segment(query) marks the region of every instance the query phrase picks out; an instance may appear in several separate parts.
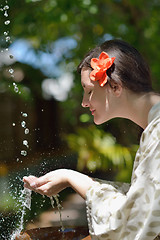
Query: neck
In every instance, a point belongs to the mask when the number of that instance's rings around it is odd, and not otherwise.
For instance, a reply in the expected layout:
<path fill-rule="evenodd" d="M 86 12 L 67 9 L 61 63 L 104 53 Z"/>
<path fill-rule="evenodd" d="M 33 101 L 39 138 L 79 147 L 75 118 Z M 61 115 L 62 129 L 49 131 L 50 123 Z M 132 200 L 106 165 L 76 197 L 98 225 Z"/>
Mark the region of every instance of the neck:
<path fill-rule="evenodd" d="M 126 96 L 125 106 L 124 110 L 125 109 L 123 113 L 124 115 L 123 117 L 127 118 L 134 122 L 142 128 L 145 129 L 148 124 L 148 116 L 149 112 L 153 105 L 154 105 L 159 102 L 160 102 L 160 95 L 157 94 L 152 92 L 148 93 L 136 94 L 128 92 Z"/>

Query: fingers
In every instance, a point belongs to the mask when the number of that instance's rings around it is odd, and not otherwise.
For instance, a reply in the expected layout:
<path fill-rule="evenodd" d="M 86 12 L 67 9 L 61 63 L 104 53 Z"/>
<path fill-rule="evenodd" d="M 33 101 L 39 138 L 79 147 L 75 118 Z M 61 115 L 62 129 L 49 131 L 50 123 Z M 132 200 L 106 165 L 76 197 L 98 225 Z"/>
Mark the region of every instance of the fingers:
<path fill-rule="evenodd" d="M 45 185 L 48 181 L 47 177 L 46 176 L 46 175 L 43 176 L 38 178 L 34 176 L 24 177 L 23 180 L 24 182 L 29 184 L 31 186 L 29 187 L 36 188 L 37 188 L 43 185 L 44 183 Z"/>
<path fill-rule="evenodd" d="M 41 194 L 43 195 L 47 195 L 48 197 L 48 190 L 46 190 L 50 187 L 48 186 L 46 187 L 42 187 L 42 190 L 40 187 L 44 185 L 46 186 L 46 185 L 48 182 L 47 177 L 45 175 L 39 178 L 38 178 L 34 176 L 30 175 L 31 176 L 26 177 L 28 176 L 23 177 L 24 187 L 36 192 Z"/>
<path fill-rule="evenodd" d="M 27 176 L 23 177 L 24 187 L 29 189 L 32 190 L 34 189 L 30 186 L 30 182 L 34 180 L 34 182 L 36 177 L 32 176 L 26 177 Z"/>
<path fill-rule="evenodd" d="M 26 177 L 28 176 L 24 176 L 23 179 L 24 182 L 29 184 L 29 185 L 33 182 L 35 182 L 38 178 L 34 176 L 30 175 L 31 176 Z"/>
<path fill-rule="evenodd" d="M 24 188 L 28 188 L 29 189 L 42 195 L 44 195 L 44 194 L 41 190 L 40 192 L 38 188 L 35 188 L 31 187 L 28 183 L 24 183 Z"/>
<path fill-rule="evenodd" d="M 36 181 L 32 182 L 31 186 L 34 187 L 38 188 L 39 187 L 43 185 L 48 183 L 49 181 L 47 176 L 45 175 L 41 177 L 40 177 L 34 180 Z"/>
<path fill-rule="evenodd" d="M 25 177 L 27 176 L 23 177 L 23 182 L 27 184 L 27 186 L 31 186 L 29 187 L 34 188 L 38 187 L 38 178 L 34 176 L 30 175 L 32 176 Z"/>
<path fill-rule="evenodd" d="M 45 195 L 49 197 L 50 197 L 57 194 L 58 193 L 54 188 L 54 192 L 52 188 L 51 182 L 49 182 L 45 184 L 37 188 L 37 189 L 40 194 Z"/>
<path fill-rule="evenodd" d="M 34 191 L 43 195 L 47 195 L 49 197 L 55 195 L 61 191 L 66 188 L 66 183 L 64 180 L 64 170 L 56 170 L 58 171 L 53 171 L 38 178 L 32 175 L 27 177 L 25 176 L 23 179 L 24 183 L 24 187 L 28 188 Z"/>
<path fill-rule="evenodd" d="M 47 195 L 45 196 L 51 197 L 52 195 L 56 195 L 57 193 L 57 192 L 53 194 L 53 191 L 52 193 L 50 183 L 48 183 L 36 188 L 31 187 L 28 183 L 25 182 L 24 185 L 24 187 L 29 189 L 42 195 Z"/>

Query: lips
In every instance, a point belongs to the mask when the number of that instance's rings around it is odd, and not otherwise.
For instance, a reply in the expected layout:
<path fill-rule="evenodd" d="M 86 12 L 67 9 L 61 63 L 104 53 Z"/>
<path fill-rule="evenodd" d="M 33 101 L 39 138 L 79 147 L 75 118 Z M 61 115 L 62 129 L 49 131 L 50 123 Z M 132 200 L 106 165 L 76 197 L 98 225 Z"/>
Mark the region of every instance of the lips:
<path fill-rule="evenodd" d="M 95 110 L 90 110 L 92 115 L 94 115 Z"/>

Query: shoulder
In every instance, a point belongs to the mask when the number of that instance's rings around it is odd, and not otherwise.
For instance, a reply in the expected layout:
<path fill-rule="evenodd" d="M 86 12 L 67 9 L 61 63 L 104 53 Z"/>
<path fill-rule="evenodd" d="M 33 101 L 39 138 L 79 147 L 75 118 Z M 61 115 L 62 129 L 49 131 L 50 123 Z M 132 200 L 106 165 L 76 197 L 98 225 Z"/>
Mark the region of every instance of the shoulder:
<path fill-rule="evenodd" d="M 149 143 L 150 142 L 156 141 L 158 140 L 159 142 L 160 138 L 160 116 L 158 116 L 158 117 L 152 120 L 143 132 L 140 139 L 140 145 Z"/>

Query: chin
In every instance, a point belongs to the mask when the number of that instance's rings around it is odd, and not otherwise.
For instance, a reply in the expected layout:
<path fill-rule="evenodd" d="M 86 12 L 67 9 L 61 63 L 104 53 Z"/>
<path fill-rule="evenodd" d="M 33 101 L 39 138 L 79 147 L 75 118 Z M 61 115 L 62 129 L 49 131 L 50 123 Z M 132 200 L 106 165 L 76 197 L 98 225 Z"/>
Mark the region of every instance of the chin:
<path fill-rule="evenodd" d="M 100 125 L 104 123 L 105 122 L 107 121 L 105 120 L 100 119 L 102 120 L 99 119 L 94 119 L 94 123 L 97 125 Z"/>

